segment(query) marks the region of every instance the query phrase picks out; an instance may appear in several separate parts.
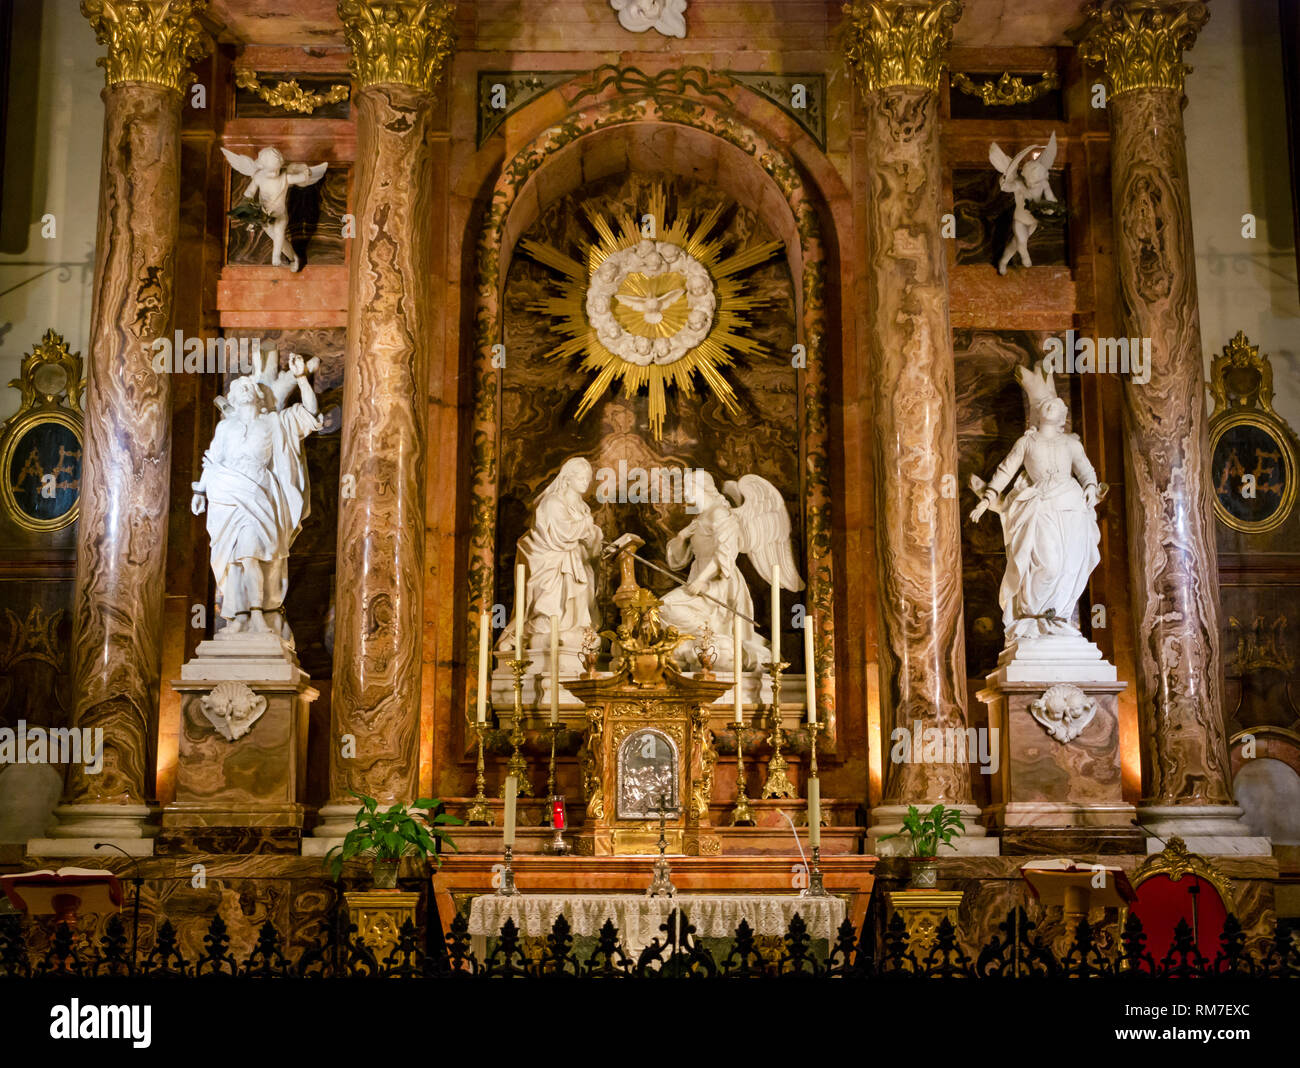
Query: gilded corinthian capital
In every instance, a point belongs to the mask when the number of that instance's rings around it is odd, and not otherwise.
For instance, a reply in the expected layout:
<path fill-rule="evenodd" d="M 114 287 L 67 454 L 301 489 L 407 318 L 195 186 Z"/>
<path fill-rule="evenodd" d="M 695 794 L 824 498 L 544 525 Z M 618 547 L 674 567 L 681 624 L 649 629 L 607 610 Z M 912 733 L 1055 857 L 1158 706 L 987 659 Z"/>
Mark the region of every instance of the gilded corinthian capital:
<path fill-rule="evenodd" d="M 1206 4 L 1197 0 L 1093 0 L 1085 9 L 1087 20 L 1080 34 L 1079 53 L 1082 60 L 1104 72 L 1113 96 L 1141 89 L 1160 89 L 1183 93 L 1186 74 L 1191 70 L 1183 62 L 1183 53 L 1192 47 L 1200 30 L 1208 19 Z"/>
<path fill-rule="evenodd" d="M 135 82 L 153 84 L 183 93 L 190 83 L 190 65 L 209 51 L 210 43 L 196 15 L 206 10 L 208 0 L 81 0 L 81 11 L 91 24 L 99 44 L 107 46 L 107 55 L 96 62 L 106 70 L 106 81 L 109 86 Z"/>
<path fill-rule="evenodd" d="M 946 52 L 951 42 L 954 26 L 962 13 L 962 0 L 854 0 L 844 6 L 845 55 L 848 66 L 858 76 L 867 92 L 894 87 L 920 87 L 933 91 L 938 89 Z"/>
<path fill-rule="evenodd" d="M 337 9 L 351 53 L 349 62 L 352 75 L 361 87 L 383 84 L 400 84 L 430 93 L 440 79 L 444 68 L 455 47 L 454 3 L 443 0 L 338 0 Z"/>

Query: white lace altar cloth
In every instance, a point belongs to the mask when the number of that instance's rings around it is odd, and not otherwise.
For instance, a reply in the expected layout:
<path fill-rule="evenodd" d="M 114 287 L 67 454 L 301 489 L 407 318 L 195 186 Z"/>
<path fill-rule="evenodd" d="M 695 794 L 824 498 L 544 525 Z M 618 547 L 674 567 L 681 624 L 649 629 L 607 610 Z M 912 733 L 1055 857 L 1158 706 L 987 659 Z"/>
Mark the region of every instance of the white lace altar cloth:
<path fill-rule="evenodd" d="M 695 929 L 695 938 L 732 939 L 742 918 L 758 936 L 784 936 L 795 914 L 802 916 L 811 938 L 833 942 L 848 910 L 845 901 L 835 896 L 809 898 L 791 894 L 712 895 L 680 893 L 674 898 L 611 894 L 534 894 L 523 892 L 516 896 L 485 894 L 472 899 L 468 931 L 476 938 L 497 937 L 508 918 L 524 936 L 541 937 L 549 934 L 557 917 L 563 912 L 575 936 L 596 936 L 607 919 L 614 922 L 625 950 L 634 954 L 664 935 L 659 929 L 674 908 L 681 908 Z"/>

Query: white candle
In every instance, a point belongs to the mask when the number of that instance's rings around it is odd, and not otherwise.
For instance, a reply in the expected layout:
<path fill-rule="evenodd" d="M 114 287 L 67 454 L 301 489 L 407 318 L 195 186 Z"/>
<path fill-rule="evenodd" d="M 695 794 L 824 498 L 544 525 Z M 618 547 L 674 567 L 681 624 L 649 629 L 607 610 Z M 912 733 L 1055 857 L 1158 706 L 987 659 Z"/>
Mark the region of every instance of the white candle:
<path fill-rule="evenodd" d="M 517 778 L 513 775 L 509 775 L 506 780 L 504 820 L 504 845 L 512 847 L 515 843 L 517 786 Z"/>
<path fill-rule="evenodd" d="M 479 724 L 485 723 L 488 691 L 488 667 L 490 656 L 490 606 L 484 603 L 480 617 L 478 676 L 478 682 L 476 708 L 476 719 Z"/>
<path fill-rule="evenodd" d="M 516 566 L 515 601 L 516 635 L 515 648 L 516 659 L 523 659 L 524 655 L 525 590 L 526 584 L 526 570 L 524 564 L 520 563 Z"/>
<path fill-rule="evenodd" d="M 559 678 L 558 664 L 559 646 L 559 617 L 552 614 L 549 618 L 550 626 L 550 680 L 551 684 L 550 699 L 550 722 L 553 727 L 558 724 L 558 700 Z"/>
<path fill-rule="evenodd" d="M 773 566 L 771 582 L 771 653 L 774 666 L 780 662 L 780 564 Z"/>
<path fill-rule="evenodd" d="M 819 777 L 810 777 L 807 783 L 808 801 L 809 839 L 810 847 L 820 847 L 821 840 L 820 833 L 820 782 Z"/>
<path fill-rule="evenodd" d="M 733 669 L 734 681 L 734 720 L 737 725 L 743 725 L 742 671 L 743 663 L 742 634 L 741 621 L 739 614 L 733 614 L 733 649 L 734 665 Z"/>
<path fill-rule="evenodd" d="M 806 685 L 807 720 L 809 725 L 815 727 L 817 723 L 816 690 L 816 677 L 813 621 L 811 615 L 806 615 L 804 623 L 804 642 Z"/>

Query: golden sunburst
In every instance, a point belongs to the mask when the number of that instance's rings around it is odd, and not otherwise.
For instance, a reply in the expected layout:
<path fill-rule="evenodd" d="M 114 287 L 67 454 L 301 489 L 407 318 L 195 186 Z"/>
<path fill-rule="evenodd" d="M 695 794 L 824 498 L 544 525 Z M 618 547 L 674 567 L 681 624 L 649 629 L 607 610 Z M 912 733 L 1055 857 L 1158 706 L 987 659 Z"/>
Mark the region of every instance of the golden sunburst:
<path fill-rule="evenodd" d="M 661 437 L 666 410 L 666 387 L 671 385 L 692 396 L 696 373 L 731 413 L 739 411 L 734 391 L 724 372 L 739 354 L 761 356 L 765 346 L 746 334 L 752 323 L 746 314 L 767 303 L 761 297 L 743 295 L 741 274 L 774 256 L 783 246 L 780 241 L 752 241 L 733 248 L 725 236 L 709 237 L 724 216 L 725 204 L 703 210 L 679 203 L 670 225 L 667 220 L 667 193 L 662 186 L 654 186 L 648 196 L 648 211 L 639 219 L 626 210 L 611 219 L 588 203 L 582 207 L 596 234 L 596 241 L 581 243 L 577 259 L 546 243 L 524 239 L 519 248 L 563 277 L 553 280 L 554 294 L 529 308 L 553 318 L 552 330 L 565 339 L 543 357 L 562 361 L 581 354 L 581 369 L 595 374 L 583 395 L 576 414 L 582 419 L 610 387 L 620 384 L 627 398 L 648 389 L 651 428 L 656 439 Z"/>

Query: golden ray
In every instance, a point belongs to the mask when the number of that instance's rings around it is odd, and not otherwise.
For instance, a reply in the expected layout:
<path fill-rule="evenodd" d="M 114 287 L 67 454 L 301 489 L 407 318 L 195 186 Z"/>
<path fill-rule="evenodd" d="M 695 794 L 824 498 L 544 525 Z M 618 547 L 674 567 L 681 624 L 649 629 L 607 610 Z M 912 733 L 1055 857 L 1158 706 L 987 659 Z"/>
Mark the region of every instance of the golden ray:
<path fill-rule="evenodd" d="M 738 276 L 771 258 L 784 247 L 779 241 L 752 241 L 730 252 L 725 233 L 710 237 L 724 217 L 726 206 L 717 204 L 705 209 L 697 203 L 679 201 L 670 220 L 667 187 L 656 183 L 644 198 L 645 210 L 621 210 L 609 216 L 589 201 L 581 205 L 596 237 L 593 242 L 580 242 L 573 256 L 544 242 L 523 239 L 519 250 L 563 277 L 553 280 L 554 294 L 529 304 L 529 310 L 551 318 L 553 331 L 564 339 L 542 357 L 566 362 L 580 356 L 579 369 L 594 374 L 578 402 L 577 417 L 582 419 L 613 386 L 630 399 L 647 390 L 650 422 L 654 437 L 660 438 L 667 411 L 667 390 L 671 387 L 687 398 L 696 393 L 696 376 L 731 413 L 740 410 L 735 390 L 722 369 L 733 366 L 738 355 L 761 357 L 767 348 L 746 333 L 752 322 L 745 314 L 768 305 L 766 298 L 745 292 Z M 590 277 L 613 254 L 638 244 L 652 232 L 656 241 L 677 245 L 704 267 L 712 281 L 715 300 L 712 325 L 707 336 L 691 350 L 667 365 L 633 363 L 604 347 L 585 316 Z M 690 310 L 685 295 L 664 307 L 645 309 L 644 299 L 669 295 L 685 284 L 685 276 L 669 274 L 653 276 L 626 274 L 620 288 L 634 303 L 611 300 L 611 312 L 625 334 L 650 339 L 673 337 L 686 326 Z M 653 219 L 653 230 L 641 228 L 646 215 Z"/>

